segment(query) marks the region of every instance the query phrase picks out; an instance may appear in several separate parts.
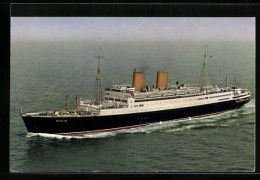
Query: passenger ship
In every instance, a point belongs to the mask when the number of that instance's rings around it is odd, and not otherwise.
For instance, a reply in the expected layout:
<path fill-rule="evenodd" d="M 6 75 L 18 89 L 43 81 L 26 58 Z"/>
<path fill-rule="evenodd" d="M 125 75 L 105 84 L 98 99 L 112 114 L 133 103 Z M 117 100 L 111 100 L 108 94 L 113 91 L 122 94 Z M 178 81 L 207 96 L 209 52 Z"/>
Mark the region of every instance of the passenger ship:
<path fill-rule="evenodd" d="M 234 109 L 238 108 L 249 101 L 251 96 L 247 89 L 243 88 L 238 88 L 235 81 L 234 86 L 228 86 L 226 76 L 226 87 L 220 87 L 209 85 L 204 85 L 204 81 L 205 65 L 207 57 L 205 48 L 202 82 L 200 86 L 192 86 L 183 83 L 179 84 L 177 81 L 175 85 L 168 85 L 168 72 L 157 72 L 156 88 L 145 86 L 145 73 L 133 71 L 133 79 L 132 86 L 126 85 L 115 85 L 111 88 L 105 89 L 104 96 L 104 101 L 99 101 L 99 90 L 100 68 L 101 49 L 100 48 L 98 59 L 99 58 L 97 80 L 97 94 L 96 99 L 92 101 L 88 100 L 84 100 L 77 98 L 77 105 L 74 110 L 69 110 L 68 105 L 68 95 L 67 98 L 67 108 L 64 110 L 51 111 L 45 112 L 23 113 L 21 107 L 21 115 L 27 128 L 28 132 L 37 133 L 46 133 L 62 135 L 76 135 L 94 133 L 108 132 L 141 127 L 165 121 L 173 121 L 190 120 L 195 118 L 219 114 Z"/>

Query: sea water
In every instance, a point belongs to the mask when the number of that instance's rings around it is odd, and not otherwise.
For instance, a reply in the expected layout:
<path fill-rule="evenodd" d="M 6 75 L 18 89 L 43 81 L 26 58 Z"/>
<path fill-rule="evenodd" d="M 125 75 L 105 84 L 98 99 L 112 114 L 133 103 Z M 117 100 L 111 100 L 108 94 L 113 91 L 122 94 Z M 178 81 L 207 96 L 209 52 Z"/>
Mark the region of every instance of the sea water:
<path fill-rule="evenodd" d="M 96 78 L 98 61 L 95 57 L 98 53 L 100 43 L 95 42 L 73 41 L 68 42 L 56 41 L 37 42 L 33 41 L 13 41 L 11 43 L 11 59 L 10 128 L 10 172 L 250 172 L 255 170 L 255 49 L 254 42 L 248 41 L 236 41 L 230 42 L 216 41 L 208 42 L 208 55 L 213 56 L 213 60 L 207 61 L 206 84 L 215 84 L 219 86 L 225 85 L 225 77 L 228 76 L 228 84 L 234 85 L 234 77 L 237 77 L 237 86 L 248 88 L 252 96 L 251 101 L 240 108 L 223 114 L 185 121 L 160 123 L 145 127 L 114 132 L 75 136 L 63 136 L 40 133 L 28 133 L 20 115 L 20 107 L 22 106 L 24 112 L 46 111 L 66 108 L 66 95 L 69 95 L 69 108 L 76 108 L 76 96 L 83 98 L 94 98 L 96 91 Z M 101 46 L 103 55 L 101 67 L 101 89 L 117 84 L 132 84 L 132 74 L 134 69 L 145 73 L 145 83 L 150 86 L 155 86 L 157 71 L 165 71 L 169 73 L 168 82 L 173 85 L 177 81 L 193 85 L 201 84 L 201 70 L 205 48 L 205 43 L 198 41 L 184 41 L 172 42 L 168 41 L 144 42 L 122 42 L 104 41 Z"/>

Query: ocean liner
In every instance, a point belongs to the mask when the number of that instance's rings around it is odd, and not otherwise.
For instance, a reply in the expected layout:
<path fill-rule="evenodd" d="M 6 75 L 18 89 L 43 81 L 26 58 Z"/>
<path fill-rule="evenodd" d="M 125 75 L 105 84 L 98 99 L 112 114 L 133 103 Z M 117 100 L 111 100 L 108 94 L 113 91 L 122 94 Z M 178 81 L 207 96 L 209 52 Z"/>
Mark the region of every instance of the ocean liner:
<path fill-rule="evenodd" d="M 103 101 L 100 101 L 99 97 L 100 61 L 101 56 L 100 49 L 98 57 L 97 90 L 97 97 L 93 100 L 84 100 L 76 98 L 77 101 L 75 109 L 69 111 L 68 104 L 68 95 L 67 98 L 67 108 L 63 110 L 50 111 L 44 112 L 23 113 L 21 107 L 21 115 L 28 131 L 32 133 L 46 133 L 62 135 L 74 135 L 94 133 L 108 132 L 141 127 L 166 121 L 174 121 L 189 120 L 201 117 L 219 114 L 234 109 L 238 108 L 249 101 L 251 96 L 247 89 L 237 87 L 236 80 L 233 86 L 228 86 L 226 76 L 226 86 L 220 87 L 209 85 L 204 85 L 204 77 L 206 60 L 213 58 L 207 57 L 205 48 L 201 85 L 195 86 L 177 82 L 173 85 L 168 84 L 168 72 L 157 72 L 156 87 L 150 87 L 145 85 L 145 74 L 134 70 L 132 86 L 128 85 L 113 85 L 113 87 L 105 89 Z"/>

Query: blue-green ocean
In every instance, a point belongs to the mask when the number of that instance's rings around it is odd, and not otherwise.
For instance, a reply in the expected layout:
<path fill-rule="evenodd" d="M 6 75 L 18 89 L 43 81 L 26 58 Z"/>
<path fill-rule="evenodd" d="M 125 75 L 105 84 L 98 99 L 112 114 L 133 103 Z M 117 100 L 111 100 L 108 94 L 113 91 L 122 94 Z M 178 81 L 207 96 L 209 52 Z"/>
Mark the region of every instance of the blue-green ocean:
<path fill-rule="evenodd" d="M 213 41 L 207 42 L 185 40 L 187 41 L 106 41 L 102 42 L 88 41 L 19 41 L 11 40 L 11 70 L 10 83 L 11 87 L 10 100 L 10 172 L 163 172 L 251 172 L 255 170 L 255 43 L 251 41 Z M 206 43 L 207 43 L 207 55 L 213 56 L 213 60 L 207 60 L 206 77 L 206 84 L 215 84 L 219 86 L 225 85 L 225 77 L 228 76 L 228 83 L 234 85 L 234 77 L 237 77 L 237 86 L 248 88 L 252 96 L 251 101 L 239 109 L 219 115 L 189 121 L 164 123 L 138 129 L 92 135 L 62 137 L 45 134 L 28 134 L 20 114 L 21 105 L 24 112 L 30 112 L 61 109 L 66 109 L 66 95 L 69 95 L 69 106 L 74 109 L 76 105 L 76 96 L 83 98 L 95 98 L 96 78 L 98 61 L 95 57 L 101 46 L 103 55 L 101 67 L 101 88 L 110 87 L 114 84 L 132 84 L 132 74 L 134 69 L 145 73 L 145 83 L 152 86 L 156 83 L 157 71 L 168 71 L 168 82 L 173 85 L 177 81 L 195 85 L 201 82 L 201 70 Z"/>

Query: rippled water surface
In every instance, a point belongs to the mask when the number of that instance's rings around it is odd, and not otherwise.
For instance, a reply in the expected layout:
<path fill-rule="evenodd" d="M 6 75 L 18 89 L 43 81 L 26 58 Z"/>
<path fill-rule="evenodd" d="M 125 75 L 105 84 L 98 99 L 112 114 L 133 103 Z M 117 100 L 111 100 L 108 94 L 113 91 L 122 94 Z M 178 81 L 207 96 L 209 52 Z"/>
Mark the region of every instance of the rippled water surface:
<path fill-rule="evenodd" d="M 107 133 L 77 136 L 56 136 L 58 135 L 28 133 L 20 115 L 20 107 L 23 106 L 23 112 L 51 110 L 65 108 L 67 93 L 69 97 L 70 106 L 75 107 L 75 97 L 95 97 L 95 82 L 97 67 L 97 60 L 95 56 L 99 47 L 93 42 L 72 42 L 68 43 L 56 42 L 32 42 L 12 41 L 11 48 L 11 109 L 10 116 L 10 169 L 14 172 L 136 172 L 241 172 L 254 171 L 255 150 L 255 81 L 254 42 L 208 42 L 208 53 L 214 57 L 207 72 L 206 82 L 216 84 L 220 86 L 225 83 L 225 75 L 229 75 L 229 83 L 233 85 L 233 79 L 236 75 L 238 86 L 247 87 L 252 95 L 252 100 L 239 109 L 218 115 L 186 121 L 162 123 L 140 128 Z M 176 81 L 192 84 L 200 83 L 200 77 L 204 46 L 201 42 L 161 42 L 104 42 L 102 48 L 104 56 L 102 60 L 101 75 L 102 88 L 109 87 L 113 84 L 132 84 L 132 73 L 134 68 L 145 73 L 146 83 L 153 86 L 156 81 L 156 71 L 169 71 L 169 83 L 174 85 Z"/>

